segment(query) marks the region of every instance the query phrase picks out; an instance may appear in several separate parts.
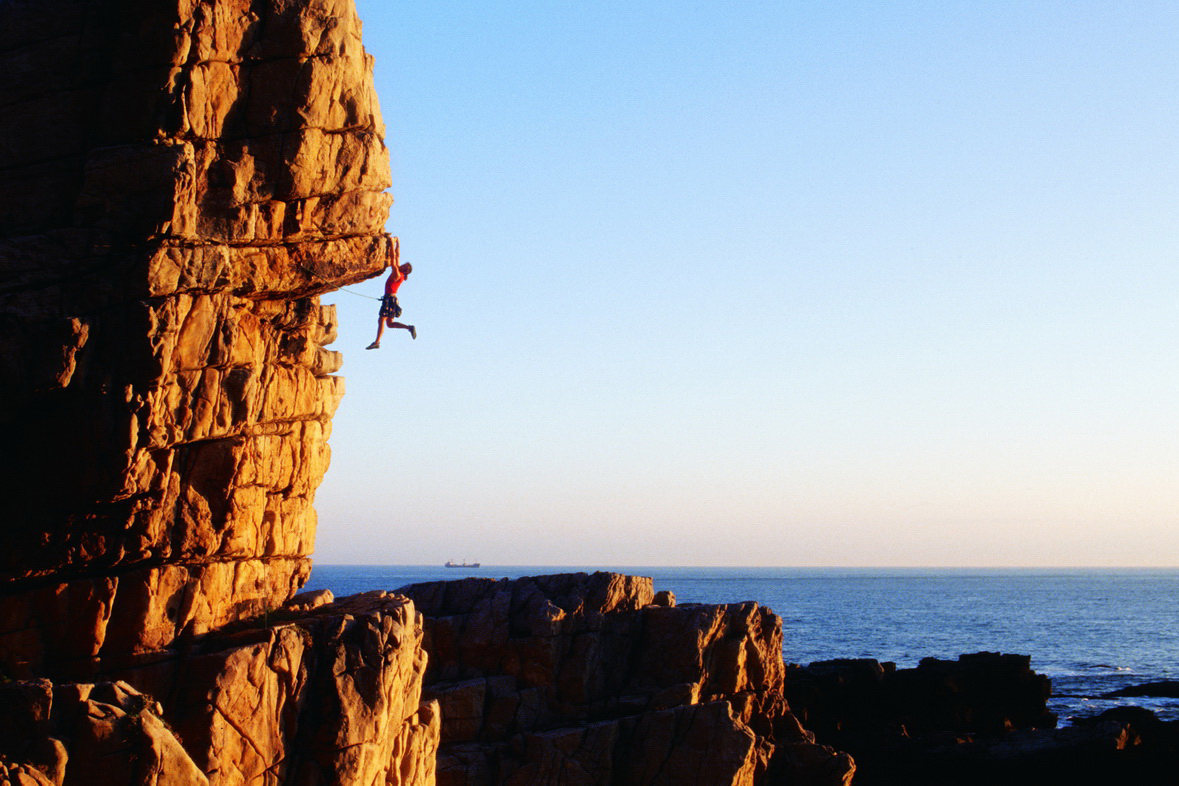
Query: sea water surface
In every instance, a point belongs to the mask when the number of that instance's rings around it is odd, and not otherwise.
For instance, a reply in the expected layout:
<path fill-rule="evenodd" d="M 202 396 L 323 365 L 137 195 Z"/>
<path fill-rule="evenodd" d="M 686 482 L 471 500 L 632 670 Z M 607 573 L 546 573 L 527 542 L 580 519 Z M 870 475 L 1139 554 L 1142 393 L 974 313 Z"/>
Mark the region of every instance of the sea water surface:
<path fill-rule="evenodd" d="M 1052 678 L 1051 709 L 1060 715 L 1061 724 L 1125 703 L 1146 707 L 1168 720 L 1179 719 L 1179 699 L 1101 699 L 1100 694 L 1131 685 L 1179 677 L 1179 569 L 949 569 L 548 566 L 484 566 L 473 570 L 428 566 L 366 566 L 316 565 L 307 589 L 330 588 L 337 597 L 373 589 L 392 590 L 410 583 L 476 576 L 498 578 L 582 571 L 606 570 L 653 577 L 656 590 L 671 589 L 680 603 L 726 603 L 753 600 L 772 609 L 783 618 L 785 660 L 803 664 L 834 658 L 873 658 L 912 668 L 923 656 L 953 659 L 963 653 L 990 651 L 1031 655 L 1033 669 Z"/>

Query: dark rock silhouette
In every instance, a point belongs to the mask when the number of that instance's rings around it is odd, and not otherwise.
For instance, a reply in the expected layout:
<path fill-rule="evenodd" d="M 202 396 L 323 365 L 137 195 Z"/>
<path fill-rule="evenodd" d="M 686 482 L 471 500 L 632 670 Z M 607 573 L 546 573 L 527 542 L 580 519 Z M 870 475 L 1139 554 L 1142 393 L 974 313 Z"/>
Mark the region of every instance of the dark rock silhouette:
<path fill-rule="evenodd" d="M 1105 698 L 1144 697 L 1179 698 L 1179 681 L 1157 681 L 1128 687 L 1101 694 Z"/>
<path fill-rule="evenodd" d="M 1164 783 L 1174 778 L 1177 766 L 1175 732 L 1145 709 L 1121 708 L 1065 729 L 1056 729 L 1056 717 L 1045 708 L 1050 689 L 1049 680 L 1031 670 L 1028 656 L 977 652 L 954 661 L 923 659 L 915 669 L 896 669 L 894 664 L 865 659 L 829 661 L 787 668 L 785 693 L 794 712 L 815 734 L 817 741 L 848 751 L 857 760 L 856 784 L 934 785 Z"/>

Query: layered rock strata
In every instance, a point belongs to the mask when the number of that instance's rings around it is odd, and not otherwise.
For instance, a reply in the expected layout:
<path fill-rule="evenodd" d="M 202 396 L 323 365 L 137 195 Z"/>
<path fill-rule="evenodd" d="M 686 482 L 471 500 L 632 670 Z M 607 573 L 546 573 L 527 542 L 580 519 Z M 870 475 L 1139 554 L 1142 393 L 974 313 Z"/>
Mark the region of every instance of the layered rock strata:
<path fill-rule="evenodd" d="M 776 746 L 787 752 L 779 767 L 784 780 L 817 784 L 849 782 L 854 767 L 849 758 L 816 745 L 790 714 L 784 700 L 781 619 L 755 603 L 677 606 L 665 593 L 655 605 L 650 579 L 598 573 L 544 576 L 513 580 L 472 579 L 415 585 L 401 589 L 426 615 L 426 646 L 430 654 L 427 695 L 439 701 L 442 716 L 438 784 L 750 784 L 767 782 Z"/>
<path fill-rule="evenodd" d="M 322 348 L 335 337 L 335 315 L 316 294 L 379 273 L 396 252 L 385 232 L 390 174 L 370 68 L 351 0 L 12 0 L 0 8 L 0 215 L 0 431 L 9 464 L 0 488 L 0 669 L 10 676 L 82 674 L 167 647 L 181 634 L 194 635 L 281 606 L 306 581 L 315 528 L 312 496 L 327 466 L 330 419 L 342 393 L 338 354 Z"/>

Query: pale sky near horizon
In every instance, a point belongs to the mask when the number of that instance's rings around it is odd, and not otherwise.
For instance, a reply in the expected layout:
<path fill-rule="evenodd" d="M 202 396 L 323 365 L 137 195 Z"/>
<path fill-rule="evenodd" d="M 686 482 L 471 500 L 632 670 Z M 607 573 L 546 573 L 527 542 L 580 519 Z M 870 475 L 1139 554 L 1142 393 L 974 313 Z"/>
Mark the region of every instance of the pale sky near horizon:
<path fill-rule="evenodd" d="M 324 299 L 339 304 L 347 393 L 334 421 L 332 466 L 318 494 L 317 562 L 434 564 L 464 557 L 493 565 L 1179 566 L 1179 264 L 1179 89 L 1179 6 L 1172 2 L 574 2 L 398 3 L 358 0 L 392 154 L 394 207 L 389 226 L 415 270 L 400 295 L 419 340 L 395 331 L 370 353 L 377 303 L 343 292 Z M 375 297 L 380 279 L 348 288 Z"/>

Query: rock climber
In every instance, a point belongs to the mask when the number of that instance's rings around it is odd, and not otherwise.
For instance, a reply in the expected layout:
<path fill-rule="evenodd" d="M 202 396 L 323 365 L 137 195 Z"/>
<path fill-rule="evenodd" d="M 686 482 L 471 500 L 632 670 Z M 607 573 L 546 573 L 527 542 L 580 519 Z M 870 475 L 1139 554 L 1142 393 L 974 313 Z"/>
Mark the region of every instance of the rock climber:
<path fill-rule="evenodd" d="M 412 271 L 412 266 L 407 263 L 399 265 L 393 264 L 385 284 L 385 293 L 381 300 L 381 305 L 378 320 L 378 330 L 376 338 L 366 349 L 379 349 L 380 341 L 385 327 L 404 329 L 408 331 L 413 339 L 416 339 L 416 326 L 399 323 L 394 320 L 402 314 L 402 310 L 398 304 L 397 293 L 400 286 Z"/>

